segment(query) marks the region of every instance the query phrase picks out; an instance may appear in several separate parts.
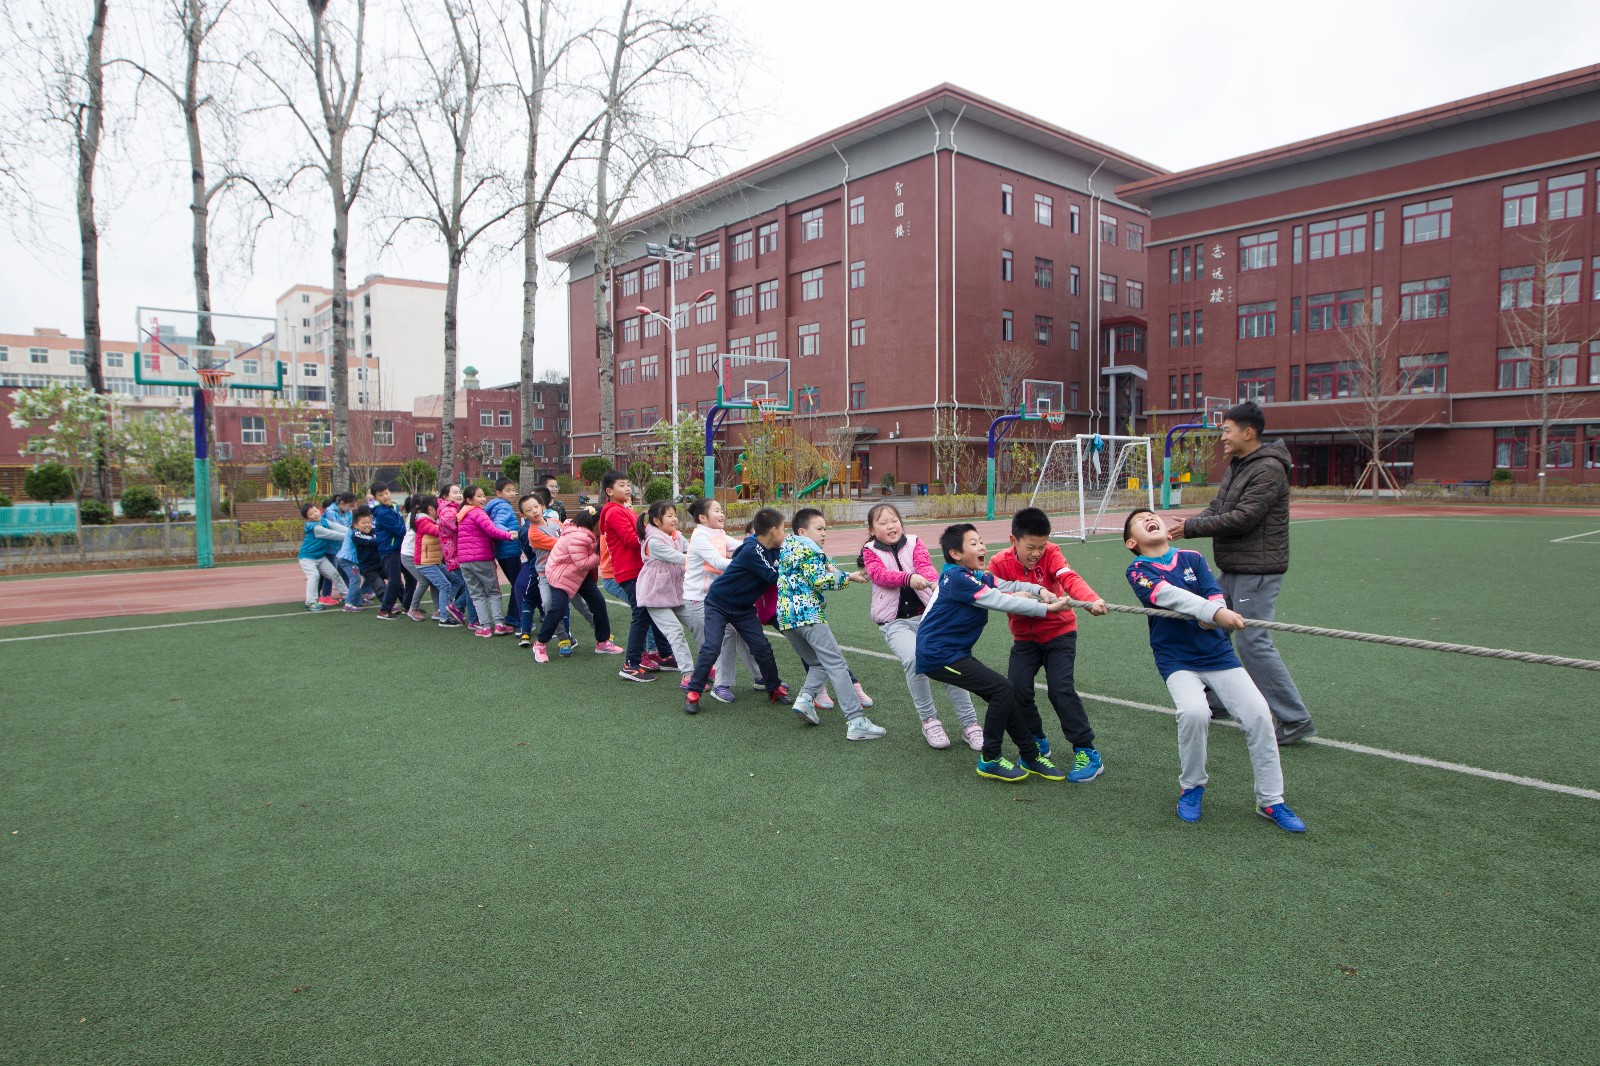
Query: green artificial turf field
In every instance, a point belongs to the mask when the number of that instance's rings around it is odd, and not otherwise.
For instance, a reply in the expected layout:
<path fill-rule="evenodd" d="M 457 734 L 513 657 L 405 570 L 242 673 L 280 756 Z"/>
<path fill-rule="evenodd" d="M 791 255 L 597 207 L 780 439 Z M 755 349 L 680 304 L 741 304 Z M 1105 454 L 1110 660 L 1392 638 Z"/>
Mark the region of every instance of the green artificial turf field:
<path fill-rule="evenodd" d="M 1314 744 L 1284 750 L 1288 798 L 1311 832 L 1291 837 L 1254 815 L 1242 737 L 1214 728 L 1205 819 L 1190 826 L 1174 817 L 1177 763 L 1173 719 L 1135 704 L 1167 705 L 1138 617 L 1080 618 L 1079 686 L 1089 703 L 1108 773 L 1090 785 L 980 781 L 969 750 L 929 750 L 858 587 L 828 596 L 831 621 L 866 686 L 887 739 L 850 745 L 836 711 L 814 730 L 741 688 L 738 703 L 684 717 L 673 678 L 632 686 L 587 650 L 537 669 L 512 640 L 482 641 L 427 625 L 264 608 L 0 630 L 5 742 L 0 757 L 1 1061 L 24 1063 L 970 1063 L 1599 1062 L 1600 801 Z M 1297 523 L 1281 620 L 1593 658 L 1600 536 L 1551 543 L 1600 524 L 1591 518 L 1360 519 Z M 1600 787 L 1595 673 L 1286 635 L 1278 640 L 1325 737 L 1592 790 Z M 1130 604 L 1120 543 L 1067 544 L 1069 559 L 1106 598 Z M 1006 627 L 993 619 L 979 656 L 1003 665 Z M 20 641 L 21 637 L 225 619 L 211 624 Z M 829 547 L 842 554 L 859 535 L 836 530 Z M 779 661 L 795 681 L 793 654 L 779 641 Z"/>

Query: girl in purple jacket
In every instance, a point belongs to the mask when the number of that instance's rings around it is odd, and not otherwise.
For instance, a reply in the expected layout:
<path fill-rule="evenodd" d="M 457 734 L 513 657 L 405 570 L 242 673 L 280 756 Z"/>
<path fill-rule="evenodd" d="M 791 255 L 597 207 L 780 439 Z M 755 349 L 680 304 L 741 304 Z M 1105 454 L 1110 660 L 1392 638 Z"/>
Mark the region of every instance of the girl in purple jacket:
<path fill-rule="evenodd" d="M 927 604 L 931 601 L 939 578 L 926 548 L 915 535 L 905 533 L 902 516 L 892 504 L 876 504 L 869 512 L 867 522 L 870 538 L 858 557 L 872 584 L 871 616 L 905 671 L 907 685 L 928 743 L 937 750 L 950 747 L 951 742 L 937 714 L 929 679 L 915 669 L 916 637 Z M 970 693 L 946 684 L 947 693 L 961 723 L 963 739 L 974 751 L 982 748 L 983 736 Z"/>

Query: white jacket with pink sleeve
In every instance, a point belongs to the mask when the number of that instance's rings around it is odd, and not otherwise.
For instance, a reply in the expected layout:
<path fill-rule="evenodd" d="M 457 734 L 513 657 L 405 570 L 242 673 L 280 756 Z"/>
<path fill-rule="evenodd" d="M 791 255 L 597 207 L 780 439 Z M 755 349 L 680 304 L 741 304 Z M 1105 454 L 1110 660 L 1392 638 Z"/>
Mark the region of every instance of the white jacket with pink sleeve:
<path fill-rule="evenodd" d="M 931 601 L 939 576 L 933 565 L 927 549 L 915 535 L 905 534 L 900 544 L 891 547 L 883 545 L 875 539 L 868 542 L 861 551 L 861 561 L 873 586 L 870 614 L 873 622 L 882 626 L 894 621 L 900 616 L 901 592 L 907 588 L 912 574 L 919 574 L 929 582 L 929 587 L 921 590 L 911 590 L 924 607 Z"/>

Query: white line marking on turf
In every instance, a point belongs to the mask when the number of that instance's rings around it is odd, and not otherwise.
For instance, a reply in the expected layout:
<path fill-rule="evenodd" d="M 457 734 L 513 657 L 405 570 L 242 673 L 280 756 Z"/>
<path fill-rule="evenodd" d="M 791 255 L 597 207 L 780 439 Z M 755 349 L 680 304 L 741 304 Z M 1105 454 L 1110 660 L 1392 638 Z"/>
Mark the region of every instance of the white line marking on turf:
<path fill-rule="evenodd" d="M 1560 543 L 1577 540 L 1582 538 L 1594 536 L 1600 534 L 1600 530 L 1593 530 L 1588 532 L 1554 539 L 1549 542 L 1554 543 Z"/>
<path fill-rule="evenodd" d="M 1487 770 L 1473 766 L 1402 753 L 1349 742 L 1313 737 L 1301 742 L 1482 778 L 1585 799 L 1600 800 L 1600 791 L 1555 783 L 1533 778 Z M 296 611 L 216 619 L 111 628 L 72 632 L 0 638 L 0 643 L 7 643 L 168 629 L 272 619 L 309 617 L 313 612 Z M 1176 711 L 1168 707 L 1080 691 L 1080 697 L 1102 703 L 1174 716 Z M 890 653 L 842 645 L 841 650 L 874 658 L 898 662 L 897 658 Z M 1041 683 L 1035 687 L 1044 692 L 1047 688 Z M 1237 722 L 1223 722 L 1237 728 Z"/>
<path fill-rule="evenodd" d="M 0 643 L 19 642 L 165 629 L 204 625 L 220 624 L 278 618 L 308 617 L 317 612 L 299 611 L 206 620 L 197 620 L 178 623 L 159 624 L 24 636 L 0 638 Z"/>
<path fill-rule="evenodd" d="M 1373 756 L 1490 780 L 1494 780 L 1585 799 L 1600 800 L 1600 791 L 1483 769 L 1468 765 L 1419 756 L 1348 742 L 1312 737 L 1299 743 L 1332 747 L 1354 753 Z M 1168 707 L 1079 691 L 1080 697 L 1102 703 L 1148 711 L 1175 718 L 1176 710 Z M 899 662 L 895 656 L 889 653 L 841 645 L 843 651 Z M 1238 722 L 1224 719 L 1223 724 L 1238 728 Z M 1046 686 L 1041 682 L 1034 687 L 1039 691 L 1046 691 Z"/>

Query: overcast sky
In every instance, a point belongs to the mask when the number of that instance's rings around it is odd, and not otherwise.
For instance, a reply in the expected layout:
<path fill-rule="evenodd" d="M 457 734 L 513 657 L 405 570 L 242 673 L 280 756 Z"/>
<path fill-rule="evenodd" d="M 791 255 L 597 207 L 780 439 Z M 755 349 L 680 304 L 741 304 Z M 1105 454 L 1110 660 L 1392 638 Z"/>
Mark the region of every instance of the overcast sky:
<path fill-rule="evenodd" d="M 1600 60 L 1600 5 L 1587 0 L 1546 0 L 1526 8 L 1496 0 L 1458 0 L 1449 4 L 1359 0 L 1333 4 L 1223 1 L 1209 4 L 1160 0 L 1127 6 L 1044 0 L 886 2 L 882 0 L 722 0 L 722 10 L 750 39 L 755 51 L 743 104 L 755 115 L 730 167 L 752 162 L 946 81 L 1176 171 L 1565 71 Z M 108 338 L 128 339 L 136 305 L 192 307 L 186 189 L 157 193 L 125 192 L 103 222 L 102 318 Z M 0 234 L 0 332 L 26 332 L 39 325 L 81 335 L 77 245 L 68 185 L 49 247 L 32 247 Z M 462 356 L 491 384 L 515 379 L 521 305 L 519 264 L 509 260 L 469 270 L 462 289 Z M 274 299 L 295 282 L 329 284 L 328 254 L 319 240 L 286 227 L 265 230 L 253 265 L 213 263 L 216 309 L 272 316 Z M 373 272 L 443 281 L 443 253 L 420 243 L 379 257 L 372 243 L 356 239 L 351 252 L 351 285 Z M 548 273 L 536 357 L 539 368 L 566 367 L 567 339 L 563 290 Z"/>

